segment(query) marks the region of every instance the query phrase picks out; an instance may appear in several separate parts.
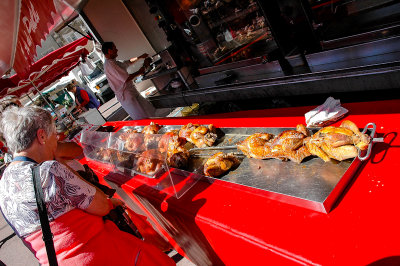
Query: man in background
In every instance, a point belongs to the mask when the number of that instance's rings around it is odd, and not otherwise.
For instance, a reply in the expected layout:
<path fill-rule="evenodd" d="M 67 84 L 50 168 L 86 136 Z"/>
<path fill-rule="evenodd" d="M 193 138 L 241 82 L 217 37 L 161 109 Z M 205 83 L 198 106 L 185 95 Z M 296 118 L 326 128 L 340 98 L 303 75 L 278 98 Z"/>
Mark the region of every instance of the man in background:
<path fill-rule="evenodd" d="M 114 92 L 118 100 L 127 113 L 129 114 L 131 118 L 136 120 L 143 119 L 154 116 L 155 110 L 151 103 L 141 96 L 141 94 L 137 91 L 133 81 L 134 78 L 145 73 L 145 68 L 149 66 L 151 62 L 151 60 L 146 53 L 143 54 L 139 57 L 124 61 L 117 61 L 118 51 L 113 42 L 105 42 L 102 46 L 102 51 L 106 59 L 104 64 L 104 68 L 107 79 L 111 88 Z M 129 74 L 126 69 L 140 58 L 145 59 L 142 67 L 136 72 Z"/>

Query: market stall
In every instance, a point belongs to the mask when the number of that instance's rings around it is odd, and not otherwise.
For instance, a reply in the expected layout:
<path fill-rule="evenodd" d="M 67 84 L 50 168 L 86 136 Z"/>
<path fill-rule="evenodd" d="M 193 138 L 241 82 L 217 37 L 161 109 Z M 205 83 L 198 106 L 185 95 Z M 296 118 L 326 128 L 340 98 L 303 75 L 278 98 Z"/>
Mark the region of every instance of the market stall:
<path fill-rule="evenodd" d="M 330 207 L 324 210 L 312 208 L 300 204 L 296 201 L 282 200 L 275 191 L 242 184 L 236 180 L 226 180 L 226 176 L 205 179 L 194 174 L 190 176 L 177 174 L 182 178 L 176 178 L 173 171 L 166 175 L 150 175 L 126 172 L 113 168 L 114 165 L 86 158 L 91 167 L 113 186 L 117 184 L 122 188 L 118 192 L 132 208 L 138 209 L 152 221 L 154 227 L 172 244 L 175 249 L 198 265 L 242 265 L 256 264 L 262 261 L 277 265 L 288 264 L 323 265 L 362 265 L 382 261 L 393 261 L 398 263 L 400 250 L 395 243 L 399 236 L 397 213 L 393 211 L 397 196 L 398 181 L 394 159 L 398 153 L 396 136 L 400 130 L 395 122 L 399 119 L 399 100 L 343 104 L 350 112 L 346 119 L 354 121 L 361 129 L 371 121 L 377 125 L 375 137 L 382 137 L 385 143 L 375 143 L 370 158 L 360 164 L 347 181 Z M 300 123 L 304 123 L 304 114 L 314 107 L 290 108 L 252 111 L 197 117 L 151 120 L 161 125 L 184 125 L 190 122 L 205 125 L 211 123 L 218 128 L 291 128 Z M 102 129 L 111 129 L 117 132 L 127 126 L 142 128 L 150 123 L 150 120 L 136 121 L 107 123 Z M 257 178 L 264 176 L 270 178 L 272 169 L 254 168 L 262 173 Z M 294 176 L 280 176 L 281 182 L 284 186 Z M 329 167 L 322 165 L 320 169 L 320 176 L 324 177 Z M 293 174 L 304 182 L 313 176 Z M 256 175 L 248 175 L 246 181 L 254 179 Z M 306 168 L 307 160 L 299 165 Z M 289 197 L 296 200 L 300 197 Z"/>

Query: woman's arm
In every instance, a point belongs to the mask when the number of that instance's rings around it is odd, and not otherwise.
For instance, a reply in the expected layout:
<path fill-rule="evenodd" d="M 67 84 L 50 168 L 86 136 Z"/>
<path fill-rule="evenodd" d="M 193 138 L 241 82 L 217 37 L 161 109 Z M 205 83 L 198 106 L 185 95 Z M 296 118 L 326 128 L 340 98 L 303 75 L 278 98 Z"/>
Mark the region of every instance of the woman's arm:
<path fill-rule="evenodd" d="M 83 154 L 83 150 L 81 146 L 74 142 L 58 142 L 57 151 L 56 149 L 55 155 L 55 159 L 59 161 L 73 159 Z"/>
<path fill-rule="evenodd" d="M 110 210 L 119 205 L 124 206 L 123 202 L 117 199 L 108 199 L 107 195 L 105 194 L 99 189 L 84 179 L 73 169 L 67 165 L 62 164 L 58 163 L 54 163 L 51 171 L 56 177 L 64 179 L 62 180 L 64 181 L 57 184 L 72 186 L 70 187 L 75 187 L 75 190 L 63 196 L 69 199 L 72 204 L 77 207 L 91 214 L 101 216 L 108 214 Z M 60 188 L 60 191 L 67 191 L 63 188 Z"/>
<path fill-rule="evenodd" d="M 125 206 L 125 205 L 121 200 L 114 198 L 109 199 L 102 191 L 96 188 L 96 190 L 97 190 L 91 203 L 85 210 L 87 212 L 94 215 L 102 216 L 107 215 L 110 211 L 111 210 L 117 206 Z"/>

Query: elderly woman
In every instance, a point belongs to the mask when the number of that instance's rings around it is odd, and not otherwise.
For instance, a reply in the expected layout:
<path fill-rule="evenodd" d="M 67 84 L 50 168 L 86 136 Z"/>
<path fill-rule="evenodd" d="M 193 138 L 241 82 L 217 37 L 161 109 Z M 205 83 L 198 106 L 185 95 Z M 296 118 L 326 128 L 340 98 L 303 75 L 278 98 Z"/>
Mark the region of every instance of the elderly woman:
<path fill-rule="evenodd" d="M 1 130 L 9 149 L 13 152 L 14 160 L 6 169 L 0 182 L 0 207 L 6 219 L 26 245 L 35 255 L 41 264 L 48 264 L 35 197 L 32 178 L 32 168 L 40 163 L 40 177 L 51 229 L 54 236 L 53 240 L 59 265 L 175 265 L 170 258 L 153 246 L 146 243 L 131 235 L 121 231 L 111 222 L 101 218 L 117 205 L 124 205 L 119 199 L 108 199 L 104 193 L 84 180 L 71 169 L 54 159 L 57 148 L 57 138 L 54 122 L 49 112 L 43 109 L 35 107 L 9 108 L 2 115 L 1 124 Z"/>
<path fill-rule="evenodd" d="M 58 142 L 57 149 L 55 155 L 56 159 L 60 161 L 65 161 L 74 159 L 79 156 L 83 154 L 83 150 L 79 145 L 74 142 Z M 0 100 L 0 116 L 5 111 L 10 108 L 20 107 L 22 106 L 19 98 L 13 95 L 8 95 Z M 0 145 L 1 149 L 5 154 L 5 162 L 8 163 L 12 160 L 12 154 L 9 153 L 8 149 L 5 144 L 2 136 L 0 131 Z"/>

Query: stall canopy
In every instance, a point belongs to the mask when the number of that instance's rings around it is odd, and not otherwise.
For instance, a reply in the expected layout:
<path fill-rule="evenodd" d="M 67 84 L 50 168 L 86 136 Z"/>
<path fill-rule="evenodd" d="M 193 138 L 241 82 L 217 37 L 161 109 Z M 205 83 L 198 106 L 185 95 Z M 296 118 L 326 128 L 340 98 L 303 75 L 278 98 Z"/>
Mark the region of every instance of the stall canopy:
<path fill-rule="evenodd" d="M 36 53 L 36 46 L 40 45 L 50 31 L 61 24 L 69 20 L 77 15 L 76 11 L 79 7 L 81 0 L 0 0 L 0 34 L 1 38 L 0 45 L 0 77 L 12 67 L 18 75 L 24 78 L 29 72 L 30 67 L 33 63 L 33 59 Z"/>
<path fill-rule="evenodd" d="M 3 80 L 3 85 L 7 83 L 15 86 L 5 87 L 0 91 L 0 97 L 9 94 L 18 96 L 42 89 L 56 81 L 63 76 L 68 74 L 71 70 L 79 64 L 81 55 L 89 53 L 88 48 L 91 45 L 88 45 L 89 40 L 87 37 L 83 37 L 75 41 L 52 52 L 39 60 L 30 67 L 31 72 L 27 74 L 27 78 L 20 79 L 17 74 L 7 79 Z"/>

